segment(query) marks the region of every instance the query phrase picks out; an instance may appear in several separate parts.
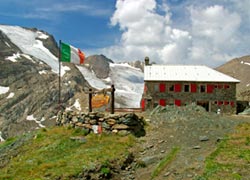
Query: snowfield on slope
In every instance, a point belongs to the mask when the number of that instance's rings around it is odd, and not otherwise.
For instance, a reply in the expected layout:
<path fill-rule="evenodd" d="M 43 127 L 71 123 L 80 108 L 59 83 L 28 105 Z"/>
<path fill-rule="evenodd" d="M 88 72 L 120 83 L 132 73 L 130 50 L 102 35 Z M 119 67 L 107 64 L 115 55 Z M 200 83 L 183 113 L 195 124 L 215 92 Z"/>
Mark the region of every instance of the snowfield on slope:
<path fill-rule="evenodd" d="M 3 33 L 7 35 L 10 40 L 24 53 L 30 55 L 31 55 L 41 60 L 51 67 L 53 72 L 58 73 L 59 71 L 58 58 L 55 56 L 44 46 L 42 41 L 36 38 L 45 39 L 49 36 L 45 34 L 40 31 L 33 32 L 33 31 L 17 26 L 12 26 L 0 25 L 0 29 Z M 64 73 L 65 75 L 65 70 L 62 66 L 61 73 L 62 77 Z"/>
<path fill-rule="evenodd" d="M 114 63 L 110 63 L 110 71 L 109 78 L 105 79 L 98 79 L 95 74 L 95 73 L 83 66 L 77 66 L 79 70 L 80 71 L 91 86 L 98 89 L 109 88 L 111 84 L 114 84 L 115 88 L 115 100 L 116 100 L 115 104 L 116 108 L 124 107 L 131 108 L 139 108 L 140 106 L 140 102 L 143 91 L 144 77 L 144 75 L 142 71 L 127 64 L 128 63 L 118 64 Z"/>

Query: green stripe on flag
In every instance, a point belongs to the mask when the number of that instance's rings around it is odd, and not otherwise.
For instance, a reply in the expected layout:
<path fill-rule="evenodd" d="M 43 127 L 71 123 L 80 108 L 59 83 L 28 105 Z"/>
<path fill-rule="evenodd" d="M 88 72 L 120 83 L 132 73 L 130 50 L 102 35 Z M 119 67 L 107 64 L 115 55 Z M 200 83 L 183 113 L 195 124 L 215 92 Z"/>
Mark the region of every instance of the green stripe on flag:
<path fill-rule="evenodd" d="M 69 45 L 64 43 L 61 43 L 61 61 L 64 62 L 70 62 L 71 58 L 71 50 Z"/>

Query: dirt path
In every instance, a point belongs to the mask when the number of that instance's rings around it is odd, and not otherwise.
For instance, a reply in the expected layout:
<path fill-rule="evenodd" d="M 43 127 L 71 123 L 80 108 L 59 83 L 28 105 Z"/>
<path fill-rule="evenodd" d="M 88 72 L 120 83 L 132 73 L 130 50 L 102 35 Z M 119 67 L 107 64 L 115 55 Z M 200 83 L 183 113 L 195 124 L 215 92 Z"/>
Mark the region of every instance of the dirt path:
<path fill-rule="evenodd" d="M 151 175 L 157 165 L 166 155 L 170 153 L 173 148 L 178 148 L 179 150 L 175 158 L 169 163 L 165 169 L 163 169 L 155 179 L 159 180 L 164 179 L 174 180 L 183 179 L 187 180 L 192 179 L 199 175 L 203 172 L 205 158 L 215 150 L 217 143 L 229 133 L 233 132 L 237 124 L 244 122 L 250 122 L 250 117 L 234 116 L 225 116 L 208 113 L 199 108 L 193 109 L 189 107 L 177 110 L 172 109 L 166 112 L 160 113 L 156 113 L 153 115 L 146 114 L 145 116 L 149 122 L 147 128 L 147 135 L 139 139 L 139 142 L 136 148 L 137 149 L 136 158 L 137 164 L 146 165 L 146 167 L 136 169 L 133 173 L 134 179 L 143 180 L 151 179 Z"/>

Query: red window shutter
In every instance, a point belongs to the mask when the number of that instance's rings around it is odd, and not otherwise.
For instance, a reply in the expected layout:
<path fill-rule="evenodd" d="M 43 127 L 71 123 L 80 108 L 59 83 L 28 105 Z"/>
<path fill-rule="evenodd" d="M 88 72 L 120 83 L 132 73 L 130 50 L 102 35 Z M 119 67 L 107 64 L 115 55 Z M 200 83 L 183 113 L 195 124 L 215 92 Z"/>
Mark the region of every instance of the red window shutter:
<path fill-rule="evenodd" d="M 229 87 L 228 83 L 227 85 L 226 83 L 224 86 L 224 89 L 228 89 Z"/>
<path fill-rule="evenodd" d="M 224 105 L 228 105 L 230 103 L 228 101 L 224 101 Z"/>
<path fill-rule="evenodd" d="M 197 85 L 195 84 L 191 84 L 191 92 L 194 92 L 194 94 L 197 90 Z"/>
<path fill-rule="evenodd" d="M 175 84 L 174 89 L 175 92 L 181 92 L 181 84 Z"/>
<path fill-rule="evenodd" d="M 218 87 L 218 89 L 224 88 L 222 87 L 224 86 L 220 84 L 216 87 Z"/>
<path fill-rule="evenodd" d="M 181 106 L 181 100 L 177 100 L 176 98 L 175 103 L 176 106 Z"/>
<path fill-rule="evenodd" d="M 160 92 L 165 92 L 166 88 L 166 85 L 162 83 L 161 84 L 160 82 L 159 87 Z"/>
<path fill-rule="evenodd" d="M 223 101 L 218 101 L 218 105 L 222 105 L 223 103 Z"/>
<path fill-rule="evenodd" d="M 159 105 L 164 106 L 166 106 L 166 100 L 164 99 L 160 99 L 159 101 Z"/>
<path fill-rule="evenodd" d="M 231 101 L 230 103 L 233 108 L 234 106 L 234 101 Z"/>
<path fill-rule="evenodd" d="M 214 85 L 212 85 L 208 84 L 207 87 L 207 93 L 212 93 L 214 88 Z"/>
<path fill-rule="evenodd" d="M 141 99 L 141 108 L 143 112 L 145 109 L 145 99 Z"/>

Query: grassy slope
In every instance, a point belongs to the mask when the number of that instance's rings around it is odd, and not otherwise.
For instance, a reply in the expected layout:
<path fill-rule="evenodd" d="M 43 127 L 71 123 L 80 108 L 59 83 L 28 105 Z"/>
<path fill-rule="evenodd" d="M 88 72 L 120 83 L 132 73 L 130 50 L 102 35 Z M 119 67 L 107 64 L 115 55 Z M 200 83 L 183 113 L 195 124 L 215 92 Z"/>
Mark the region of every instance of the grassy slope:
<path fill-rule="evenodd" d="M 204 174 L 197 179 L 201 180 L 205 180 L 209 179 L 214 180 L 224 179 L 231 180 L 229 179 L 236 180 L 246 179 L 250 177 L 250 123 L 242 124 L 238 126 L 234 133 L 228 136 L 228 138 L 221 142 L 218 147 L 206 160 L 206 168 Z"/>
<path fill-rule="evenodd" d="M 23 146 L 19 147 L 19 152 L 18 156 L 12 158 L 12 159 L 4 168 L 0 169 L 0 179 L 26 179 L 24 180 L 33 179 L 55 179 L 59 177 L 62 179 L 67 179 L 80 173 L 85 169 L 93 169 L 97 166 L 104 165 L 113 160 L 117 160 L 119 162 L 124 162 L 125 159 L 129 152 L 129 148 L 133 145 L 135 139 L 131 136 L 122 137 L 115 135 L 99 135 L 91 134 L 85 137 L 87 142 L 74 141 L 69 138 L 75 136 L 84 135 L 83 131 L 62 127 L 57 127 L 49 130 L 45 129 L 41 130 L 31 140 L 26 142 Z M 6 144 L 2 144 L 0 148 L 4 148 Z M 7 140 L 6 145 L 10 144 Z"/>

